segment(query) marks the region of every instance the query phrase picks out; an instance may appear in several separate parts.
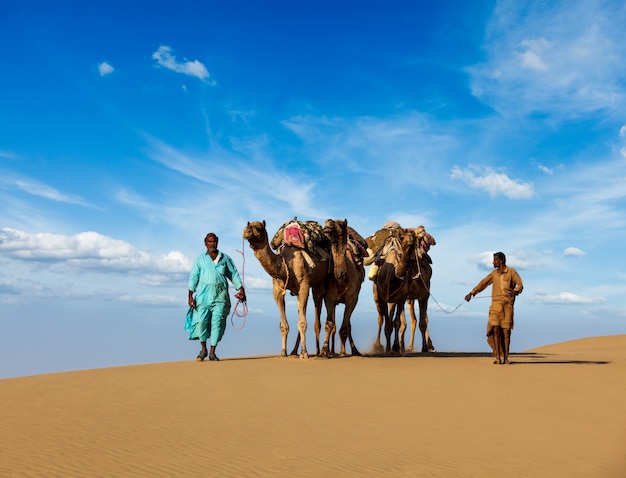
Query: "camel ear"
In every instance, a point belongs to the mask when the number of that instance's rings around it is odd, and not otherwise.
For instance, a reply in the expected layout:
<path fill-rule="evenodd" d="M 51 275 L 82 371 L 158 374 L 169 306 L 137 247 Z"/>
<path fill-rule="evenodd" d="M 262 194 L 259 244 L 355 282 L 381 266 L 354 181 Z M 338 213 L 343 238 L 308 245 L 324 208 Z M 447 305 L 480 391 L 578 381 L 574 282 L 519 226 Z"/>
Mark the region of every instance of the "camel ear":
<path fill-rule="evenodd" d="M 344 221 L 345 226 L 349 225 L 348 224 L 347 218 L 345 218 Z"/>
<path fill-rule="evenodd" d="M 264 219 L 262 222 L 263 227 L 265 228 L 266 226 L 266 222 Z"/>

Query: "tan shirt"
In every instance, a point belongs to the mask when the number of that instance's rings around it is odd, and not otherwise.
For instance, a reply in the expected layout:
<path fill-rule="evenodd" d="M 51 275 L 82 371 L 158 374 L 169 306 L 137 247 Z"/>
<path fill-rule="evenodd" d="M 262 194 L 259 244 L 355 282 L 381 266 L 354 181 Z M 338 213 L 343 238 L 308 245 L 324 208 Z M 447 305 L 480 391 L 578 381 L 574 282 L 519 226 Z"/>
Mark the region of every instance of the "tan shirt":
<path fill-rule="evenodd" d="M 492 301 L 514 303 L 514 296 L 513 292 L 521 293 L 523 289 L 523 284 L 521 278 L 515 269 L 511 267 L 506 267 L 502 273 L 499 269 L 495 269 L 481 281 L 471 292 L 472 295 L 476 295 L 485 289 L 492 284 Z"/>

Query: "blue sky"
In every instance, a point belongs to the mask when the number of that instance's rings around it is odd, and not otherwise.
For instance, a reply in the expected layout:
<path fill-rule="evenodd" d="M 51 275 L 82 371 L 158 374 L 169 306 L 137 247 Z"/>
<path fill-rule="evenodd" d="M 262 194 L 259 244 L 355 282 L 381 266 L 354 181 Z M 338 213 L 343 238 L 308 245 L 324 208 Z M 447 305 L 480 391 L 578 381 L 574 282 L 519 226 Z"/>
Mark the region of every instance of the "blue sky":
<path fill-rule="evenodd" d="M 294 215 L 303 220 L 345 219 L 365 237 L 392 219 L 407 227 L 425 226 L 438 242 L 431 250 L 434 271 L 429 308 L 431 334 L 437 351 L 488 351 L 484 338 L 489 293 L 460 306 L 466 293 L 491 270 L 491 253 L 501 249 L 526 283 L 517 305 L 512 351 L 588 336 L 626 334 L 626 223 L 626 8 L 622 1 L 410 1 L 54 2 L 4 1 L 0 6 L 0 39 L 5 46 L 0 78 L 0 377 L 133 364 L 195 359 L 199 344 L 187 340 L 183 329 L 189 270 L 209 230 L 218 233 L 221 248 L 243 271 L 249 309 L 242 331 L 229 324 L 217 353 L 223 357 L 280 353 L 280 336 L 270 280 L 240 236 L 247 221 L 266 220 L 271 234 Z M 366 280 L 352 321 L 355 341 L 362 352 L 369 351 L 378 329 L 370 282 Z M 297 319 L 294 299 L 288 299 L 291 348 Z M 314 351 L 313 328 L 309 319 L 308 348 Z"/>

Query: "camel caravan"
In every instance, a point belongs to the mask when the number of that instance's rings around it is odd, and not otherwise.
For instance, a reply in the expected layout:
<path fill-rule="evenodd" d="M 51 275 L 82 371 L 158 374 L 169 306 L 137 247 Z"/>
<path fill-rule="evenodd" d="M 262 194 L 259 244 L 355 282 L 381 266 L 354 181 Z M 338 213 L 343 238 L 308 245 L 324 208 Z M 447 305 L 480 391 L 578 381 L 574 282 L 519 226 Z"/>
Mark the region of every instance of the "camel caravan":
<path fill-rule="evenodd" d="M 295 346 L 290 354 L 309 358 L 306 343 L 307 318 L 306 313 L 310 291 L 313 297 L 316 356 L 328 358 L 335 356 L 336 306 L 344 303 L 343 321 L 339 330 L 340 346 L 339 356 L 347 356 L 346 341 L 352 355 L 361 355 L 353 340 L 350 319 L 357 304 L 360 291 L 365 278 L 365 266 L 370 266 L 368 277 L 373 282 L 373 295 L 378 314 L 378 334 L 373 353 L 400 354 L 413 351 L 415 333 L 418 323 L 415 311 L 415 300 L 419 307 L 419 327 L 422 338 L 422 353 L 435 350 L 428 332 L 427 308 L 432 270 L 432 261 L 427 251 L 435 244 L 434 238 L 421 226 L 415 229 L 402 228 L 397 222 L 388 222 L 378 231 L 365 239 L 348 225 L 348 220 L 326 220 L 323 226 L 314 221 L 300 221 L 296 218 L 282 225 L 270 241 L 265 222 L 248 222 L 242 233 L 263 268 L 272 278 L 273 296 L 279 310 L 282 345 L 281 356 L 287 357 L 287 338 L 289 330 L 285 307 L 285 296 L 287 292 L 297 297 L 298 329 Z M 404 335 L 407 323 L 404 308 L 406 302 L 411 319 L 411 338 L 407 348 L 404 344 Z M 320 348 L 322 301 L 327 309 L 323 341 Z M 383 325 L 386 341 L 384 349 L 380 341 Z"/>

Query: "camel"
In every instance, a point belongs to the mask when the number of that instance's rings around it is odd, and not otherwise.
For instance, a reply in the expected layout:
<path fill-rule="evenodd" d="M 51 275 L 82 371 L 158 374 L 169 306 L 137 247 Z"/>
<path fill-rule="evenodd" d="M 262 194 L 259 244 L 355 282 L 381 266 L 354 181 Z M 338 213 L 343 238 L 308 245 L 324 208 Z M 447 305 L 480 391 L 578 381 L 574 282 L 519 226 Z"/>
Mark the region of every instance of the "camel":
<path fill-rule="evenodd" d="M 419 327 L 422 337 L 422 353 L 435 351 L 428 330 L 428 320 L 427 309 L 430 292 L 430 282 L 432 275 L 432 269 L 429 257 L 424 251 L 421 255 L 416 247 L 410 262 L 411 280 L 409 286 L 407 301 L 406 301 L 411 319 L 411 336 L 409 345 L 406 350 L 411 353 L 414 349 L 414 339 L 417 326 L 417 320 L 415 312 L 415 300 L 418 300 L 419 314 Z M 406 320 L 403 309 L 401 319 L 406 328 Z"/>
<path fill-rule="evenodd" d="M 408 295 L 410 276 L 409 263 L 416 246 L 416 239 L 414 231 L 405 229 L 401 233 L 399 239 L 391 237 L 385 247 L 388 251 L 385 256 L 384 261 L 379 267 L 373 286 L 373 294 L 378 313 L 378 334 L 374 349 L 382 350 L 380 338 L 383 322 L 386 338 L 386 353 L 394 352 L 399 353 L 404 353 L 404 341 L 403 337 L 406 324 L 402 328 L 401 313 Z M 391 335 L 394 331 L 394 342 L 391 346 Z"/>
<path fill-rule="evenodd" d="M 315 308 L 317 353 L 319 356 L 319 327 L 322 301 L 324 296 L 329 264 L 328 259 L 321 259 L 310 254 L 311 266 L 305 256 L 306 252 L 302 249 L 292 246 L 284 246 L 275 254 L 270 247 L 265 221 L 259 222 L 247 222 L 243 232 L 243 238 L 249 242 L 255 256 L 259 261 L 266 272 L 272 277 L 273 287 L 273 296 L 280 312 L 280 330 L 282 338 L 281 356 L 286 358 L 287 342 L 289 327 L 286 315 L 284 297 L 287 290 L 298 299 L 298 325 L 299 335 L 291 355 L 296 355 L 300 342 L 301 346 L 300 358 L 305 358 L 309 356 L 306 347 L 306 334 L 307 326 L 306 311 L 309 295 L 309 289 L 312 289 L 313 299 Z"/>
<path fill-rule="evenodd" d="M 338 220 L 326 219 L 323 230 L 331 245 L 332 265 L 332 270 L 329 274 L 325 297 L 325 302 L 327 313 L 327 320 L 325 326 L 325 337 L 320 356 L 327 357 L 335 354 L 334 340 L 336 328 L 335 321 L 336 306 L 340 303 L 345 304 L 342 324 L 339 333 L 341 343 L 340 356 L 346 356 L 346 340 L 349 340 L 352 355 L 360 356 L 361 354 L 356 347 L 351 332 L 351 316 L 357 304 L 361 286 L 365 276 L 365 270 L 360 256 L 356 258 L 348 243 L 348 220 Z"/>

